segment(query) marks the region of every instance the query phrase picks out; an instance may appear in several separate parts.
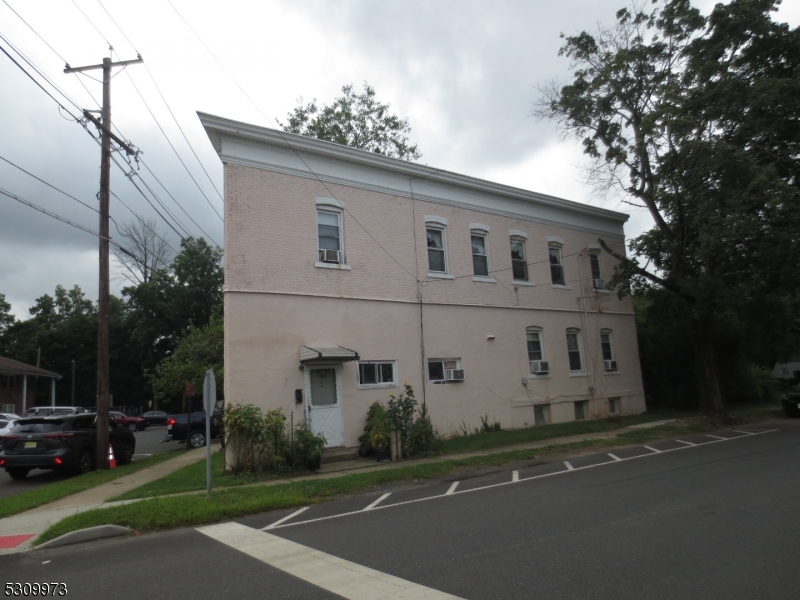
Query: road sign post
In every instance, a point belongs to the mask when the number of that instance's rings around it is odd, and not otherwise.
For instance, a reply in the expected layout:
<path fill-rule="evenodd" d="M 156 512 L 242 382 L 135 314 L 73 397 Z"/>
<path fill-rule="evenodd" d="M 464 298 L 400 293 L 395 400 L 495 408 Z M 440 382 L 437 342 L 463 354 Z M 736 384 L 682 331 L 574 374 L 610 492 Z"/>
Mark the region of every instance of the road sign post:
<path fill-rule="evenodd" d="M 212 412 L 216 404 L 216 386 L 215 377 L 213 371 L 209 369 L 206 372 L 203 387 L 203 398 L 206 417 L 206 438 L 207 478 L 207 496 L 210 497 L 211 493 L 211 446 L 210 448 L 211 418 Z"/>

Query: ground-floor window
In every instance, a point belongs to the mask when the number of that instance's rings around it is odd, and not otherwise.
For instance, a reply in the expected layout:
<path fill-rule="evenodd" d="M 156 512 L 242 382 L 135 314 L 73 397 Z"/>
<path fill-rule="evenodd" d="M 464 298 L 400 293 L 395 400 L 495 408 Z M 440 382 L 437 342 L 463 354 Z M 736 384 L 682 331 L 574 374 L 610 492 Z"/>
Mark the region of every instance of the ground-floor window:
<path fill-rule="evenodd" d="M 577 420 L 585 420 L 588 412 L 588 401 L 584 400 L 585 401 L 578 401 L 574 402 L 575 418 Z"/>
<path fill-rule="evenodd" d="M 385 387 L 395 387 L 397 384 L 396 361 L 362 361 L 358 363 L 358 384 L 360 388 Z"/>
<path fill-rule="evenodd" d="M 433 382 L 460 381 L 464 379 L 464 371 L 460 367 L 460 359 L 430 359 L 428 362 L 428 373 L 429 381 Z"/>
<path fill-rule="evenodd" d="M 9 413 L 13 414 L 16 412 L 16 408 L 15 404 L 3 404 L 2 407 L 2 412 L 5 413 Z"/>
<path fill-rule="evenodd" d="M 621 397 L 612 397 L 608 399 L 609 409 L 609 414 L 614 415 L 620 414 L 620 405 Z"/>
<path fill-rule="evenodd" d="M 550 413 L 550 409 L 549 405 L 544 404 L 542 405 L 534 405 L 534 411 L 535 425 L 544 425 L 550 422 L 549 413 Z"/>

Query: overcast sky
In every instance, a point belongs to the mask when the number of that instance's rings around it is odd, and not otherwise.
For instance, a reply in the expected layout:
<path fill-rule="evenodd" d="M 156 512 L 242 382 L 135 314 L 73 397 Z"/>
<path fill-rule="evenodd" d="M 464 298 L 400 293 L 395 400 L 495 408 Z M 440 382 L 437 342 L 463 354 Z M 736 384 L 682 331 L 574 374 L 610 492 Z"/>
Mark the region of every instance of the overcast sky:
<path fill-rule="evenodd" d="M 530 117 L 536 84 L 555 78 L 568 82 L 568 61 L 558 57 L 559 36 L 613 22 L 615 11 L 626 5 L 625 0 L 436 1 L 350 2 L 235 0 L 217 1 L 171 0 L 146 0 L 135 2 L 112 0 L 0 0 L 0 32 L 82 108 L 95 109 L 102 93 L 98 70 L 83 76 L 62 74 L 65 60 L 73 67 L 100 63 L 112 44 L 114 60 L 128 60 L 140 52 L 146 63 L 118 71 L 112 83 L 112 119 L 124 136 L 143 152 L 144 160 L 163 187 L 142 167 L 141 177 L 193 236 L 205 231 L 214 243 L 223 244 L 221 213 L 222 167 L 197 118 L 196 110 L 274 128 L 301 98 L 329 103 L 344 84 L 369 82 L 398 115 L 408 118 L 424 164 L 632 214 L 625 231 L 631 237 L 650 227 L 649 216 L 613 199 L 596 198 L 583 182 L 581 149 L 573 142 L 561 140 L 551 124 Z M 0 155 L 95 208 L 99 185 L 99 147 L 95 141 L 4 55 L 0 52 Z M 26 318 L 37 296 L 77 284 L 95 301 L 97 296 L 97 239 L 0 194 L 0 287 L 18 318 Z M 0 160 L 0 188 L 97 232 L 97 213 L 54 191 Z M 161 231 L 176 249 L 180 241 L 118 169 L 112 166 L 112 217 L 120 224 L 136 219 L 122 202 L 142 217 L 158 219 Z M 800 1 L 783 5 L 777 19 L 800 25 Z M 182 20 L 181 15 L 258 106 L 258 111 Z M 210 178 L 206 176 L 171 115 L 170 108 Z M 194 183 L 169 145 L 168 138 L 195 179 Z M 697 1 L 696 5 L 706 13 L 714 3 Z M 67 109 L 75 113 L 77 108 L 54 92 Z M 36 32 L 31 31 L 9 8 L 9 4 Z M 111 292 L 119 294 L 122 284 L 114 281 Z M 20 61 L 4 40 L 0 45 Z M 192 223 L 169 194 L 191 215 Z"/>

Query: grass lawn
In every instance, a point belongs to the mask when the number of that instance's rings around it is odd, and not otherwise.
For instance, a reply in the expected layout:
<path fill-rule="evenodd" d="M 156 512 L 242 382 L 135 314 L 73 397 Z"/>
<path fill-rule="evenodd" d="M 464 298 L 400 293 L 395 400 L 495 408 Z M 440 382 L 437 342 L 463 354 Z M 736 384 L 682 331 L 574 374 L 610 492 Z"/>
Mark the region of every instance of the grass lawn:
<path fill-rule="evenodd" d="M 82 475 L 66 478 L 48 485 L 5 498 L 0 503 L 0 518 L 8 517 L 108 482 L 164 461 L 175 456 L 173 452 L 150 456 L 141 460 L 136 460 L 129 464 L 119 466 L 114 470 L 95 471 Z"/>
<path fill-rule="evenodd" d="M 204 494 L 154 498 L 127 505 L 85 512 L 67 518 L 47 529 L 35 543 L 39 544 L 71 531 L 102 524 L 115 524 L 129 527 L 140 532 L 154 531 L 205 524 L 245 515 L 318 503 L 343 495 L 358 493 L 377 486 L 413 480 L 435 479 L 452 474 L 459 468 L 483 466 L 496 466 L 515 462 L 540 460 L 545 457 L 583 449 L 601 449 L 630 444 L 642 444 L 661 439 L 711 431 L 717 428 L 715 424 L 699 418 L 690 421 L 626 432 L 609 439 L 584 441 L 542 448 L 512 451 L 463 459 L 444 460 L 364 473 L 351 474 L 329 479 L 308 479 L 265 486 L 231 487 L 215 490 L 209 500 Z"/>
<path fill-rule="evenodd" d="M 441 441 L 437 449 L 441 452 L 447 454 L 476 451 L 566 436 L 602 432 L 627 427 L 631 425 L 672 418 L 683 418 L 693 414 L 685 412 L 663 412 L 626 416 L 613 419 L 603 419 L 576 421 L 510 430 L 502 430 L 449 438 Z"/>

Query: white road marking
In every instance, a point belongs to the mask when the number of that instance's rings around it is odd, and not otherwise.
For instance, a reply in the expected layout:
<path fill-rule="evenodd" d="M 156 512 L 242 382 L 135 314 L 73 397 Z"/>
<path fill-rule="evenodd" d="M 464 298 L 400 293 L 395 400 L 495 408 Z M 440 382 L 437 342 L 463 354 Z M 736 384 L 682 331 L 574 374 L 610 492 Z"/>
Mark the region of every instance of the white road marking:
<path fill-rule="evenodd" d="M 399 506 L 443 498 L 450 495 L 457 495 L 485 490 L 511 484 L 515 482 L 508 481 L 459 491 L 454 491 L 459 482 L 454 482 L 446 493 L 393 503 L 389 505 L 377 506 L 374 510 L 399 507 Z M 529 481 L 558 475 L 575 471 L 593 468 L 611 464 L 611 462 L 596 463 L 580 467 L 573 467 L 568 461 L 564 461 L 567 469 L 524 478 L 519 481 Z M 363 514 L 363 510 L 342 513 L 300 521 L 292 522 L 280 525 L 280 528 L 306 524 L 359 514 Z M 686 445 L 665 450 L 658 450 L 649 446 L 642 446 L 654 452 L 650 454 L 642 454 L 621 459 L 620 462 L 628 461 L 652 456 L 656 453 L 668 453 L 688 449 L 693 446 Z M 702 444 L 701 446 L 709 445 L 741 439 L 747 436 L 736 436 L 722 440 L 712 441 Z M 757 435 L 779 431 L 777 428 L 758 432 L 752 435 Z"/>
<path fill-rule="evenodd" d="M 198 528 L 197 531 L 215 540 L 311 584 L 348 599 L 384 599 L 421 598 L 434 600 L 454 599 L 458 597 L 399 578 L 273 535 L 233 522 Z"/>
<path fill-rule="evenodd" d="M 622 459 L 612 453 L 608 453 L 608 457 L 609 456 L 616 461 L 622 461 Z"/>
<path fill-rule="evenodd" d="M 713 439 L 721 440 L 725 440 L 730 439 L 724 437 L 708 434 L 706 434 L 706 437 L 715 438 Z"/>
<path fill-rule="evenodd" d="M 300 514 L 306 511 L 310 507 L 303 507 L 294 512 L 267 526 L 262 529 L 264 531 L 274 528 Z"/>
<path fill-rule="evenodd" d="M 513 470 L 512 473 L 512 482 L 518 482 L 519 480 L 519 471 L 517 470 Z"/>
<path fill-rule="evenodd" d="M 694 444 L 694 443 L 678 439 L 674 441 L 684 444 L 688 446 L 695 446 L 698 444 Z"/>
<path fill-rule="evenodd" d="M 379 505 L 380 503 L 391 495 L 391 493 L 386 493 L 374 501 L 362 510 L 363 511 L 368 511 L 373 509 Z"/>
<path fill-rule="evenodd" d="M 755 435 L 756 433 L 742 430 L 732 429 L 732 431 L 748 435 Z"/>
<path fill-rule="evenodd" d="M 152 456 L 152 454 L 141 454 L 137 453 L 132 456 L 142 456 L 140 457 Z"/>

